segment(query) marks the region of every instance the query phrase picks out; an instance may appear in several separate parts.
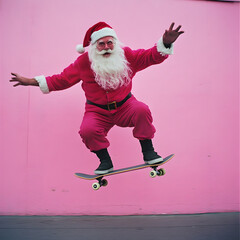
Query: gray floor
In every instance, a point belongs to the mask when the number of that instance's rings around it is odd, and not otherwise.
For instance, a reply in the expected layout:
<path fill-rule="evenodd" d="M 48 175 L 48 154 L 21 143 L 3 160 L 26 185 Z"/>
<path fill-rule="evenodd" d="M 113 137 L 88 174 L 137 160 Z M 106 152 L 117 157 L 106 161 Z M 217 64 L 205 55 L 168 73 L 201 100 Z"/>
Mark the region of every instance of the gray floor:
<path fill-rule="evenodd" d="M 97 240 L 101 239 L 110 240 L 129 240 L 127 239 L 146 240 L 160 239 L 167 240 L 216 240 L 239 240 L 239 213 L 218 213 L 214 214 L 182 215 L 168 215 L 146 216 L 0 216 L 0 240 L 46 240 L 88 240 L 93 239 Z"/>

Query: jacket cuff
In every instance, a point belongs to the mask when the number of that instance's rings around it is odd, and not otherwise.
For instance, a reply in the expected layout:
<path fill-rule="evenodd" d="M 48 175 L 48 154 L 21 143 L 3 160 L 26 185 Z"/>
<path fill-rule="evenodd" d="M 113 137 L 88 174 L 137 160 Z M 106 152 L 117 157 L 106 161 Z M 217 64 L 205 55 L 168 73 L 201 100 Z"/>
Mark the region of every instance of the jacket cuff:
<path fill-rule="evenodd" d="M 49 90 L 45 76 L 41 75 L 42 76 L 37 76 L 33 78 L 39 83 L 40 90 L 45 94 L 49 93 Z"/>
<path fill-rule="evenodd" d="M 167 55 L 172 55 L 173 53 L 173 45 L 172 43 L 170 48 L 166 48 L 163 43 L 162 36 L 159 41 L 157 43 L 157 51 L 161 53 L 160 54 L 164 56 Z"/>

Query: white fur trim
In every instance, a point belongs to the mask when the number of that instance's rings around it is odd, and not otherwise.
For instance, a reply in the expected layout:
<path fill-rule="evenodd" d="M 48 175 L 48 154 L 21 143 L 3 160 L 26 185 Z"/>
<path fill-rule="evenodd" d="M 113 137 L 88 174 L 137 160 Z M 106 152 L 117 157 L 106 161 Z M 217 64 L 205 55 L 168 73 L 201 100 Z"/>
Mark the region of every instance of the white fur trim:
<path fill-rule="evenodd" d="M 78 44 L 76 47 L 76 51 L 80 53 L 84 53 L 85 51 L 85 47 L 84 49 L 83 44 Z"/>
<path fill-rule="evenodd" d="M 91 36 L 91 42 L 92 44 L 96 42 L 98 40 L 103 37 L 110 36 L 115 38 L 116 40 L 117 38 L 117 36 L 114 30 L 110 28 L 106 27 L 107 28 L 103 28 L 100 30 L 93 32 Z"/>
<path fill-rule="evenodd" d="M 166 48 L 163 43 L 162 36 L 159 41 L 157 43 L 157 51 L 161 53 L 160 54 L 164 56 L 165 55 L 172 55 L 173 53 L 173 45 L 172 43 L 170 48 Z"/>
<path fill-rule="evenodd" d="M 49 90 L 45 76 L 41 75 L 42 76 L 37 76 L 33 78 L 39 83 L 39 86 L 42 92 L 46 94 L 49 93 Z"/>

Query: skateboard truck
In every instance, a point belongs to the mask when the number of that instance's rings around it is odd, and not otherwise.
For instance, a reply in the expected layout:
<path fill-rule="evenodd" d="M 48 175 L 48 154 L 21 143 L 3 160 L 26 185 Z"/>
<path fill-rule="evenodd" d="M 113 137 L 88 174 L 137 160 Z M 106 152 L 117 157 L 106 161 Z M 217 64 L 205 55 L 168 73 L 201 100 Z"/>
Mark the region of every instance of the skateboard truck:
<path fill-rule="evenodd" d="M 158 166 L 152 166 L 152 170 L 153 169 L 150 173 L 150 176 L 153 178 L 157 176 L 161 176 L 165 175 L 166 172 L 164 168 L 157 169 Z"/>
<path fill-rule="evenodd" d="M 108 185 L 108 182 L 105 178 L 104 180 L 102 175 L 101 177 L 95 179 L 99 181 L 97 183 L 93 183 L 92 186 L 92 187 L 94 190 L 98 190 L 100 187 L 104 186 L 104 187 Z"/>

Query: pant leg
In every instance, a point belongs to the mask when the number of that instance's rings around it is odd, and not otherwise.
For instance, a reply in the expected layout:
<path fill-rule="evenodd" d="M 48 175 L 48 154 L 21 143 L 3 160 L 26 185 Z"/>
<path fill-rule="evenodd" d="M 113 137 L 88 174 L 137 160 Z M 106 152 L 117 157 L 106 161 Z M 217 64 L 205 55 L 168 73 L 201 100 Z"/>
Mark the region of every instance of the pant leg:
<path fill-rule="evenodd" d="M 110 144 L 107 138 L 106 137 L 108 132 L 113 126 L 114 125 L 111 118 L 106 110 L 101 109 L 98 107 L 91 105 L 86 105 L 86 109 L 82 122 L 79 133 L 81 137 L 83 142 L 90 151 L 97 151 L 106 148 L 108 148 Z"/>
<path fill-rule="evenodd" d="M 146 104 L 139 101 L 133 96 L 126 102 L 126 103 L 122 105 L 116 113 L 115 118 L 115 124 L 122 127 L 133 127 L 133 136 L 139 140 L 152 139 L 156 130 L 152 123 L 153 121 L 152 115 L 149 108 Z"/>

